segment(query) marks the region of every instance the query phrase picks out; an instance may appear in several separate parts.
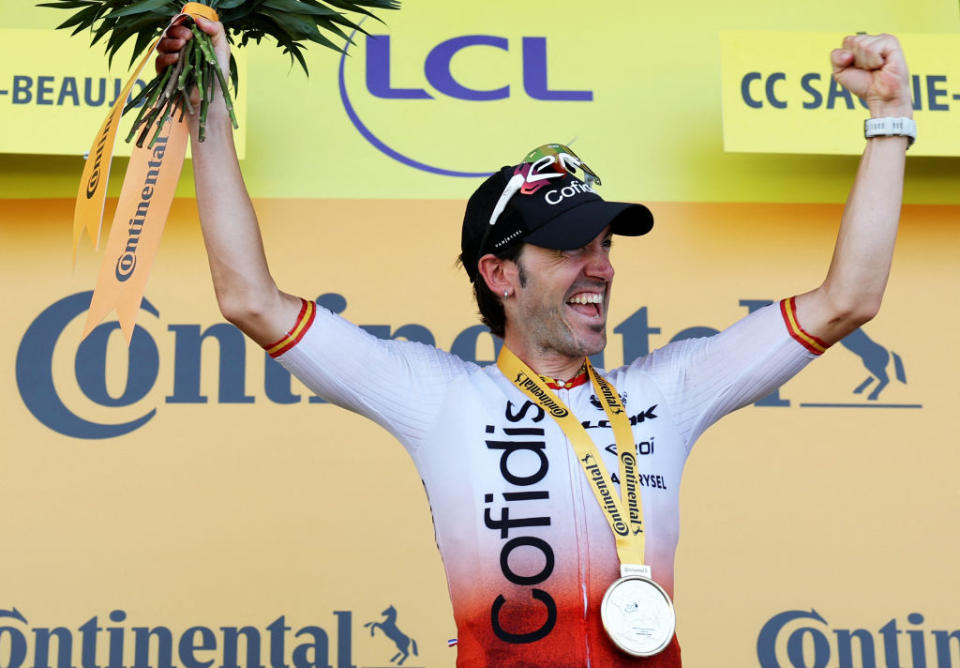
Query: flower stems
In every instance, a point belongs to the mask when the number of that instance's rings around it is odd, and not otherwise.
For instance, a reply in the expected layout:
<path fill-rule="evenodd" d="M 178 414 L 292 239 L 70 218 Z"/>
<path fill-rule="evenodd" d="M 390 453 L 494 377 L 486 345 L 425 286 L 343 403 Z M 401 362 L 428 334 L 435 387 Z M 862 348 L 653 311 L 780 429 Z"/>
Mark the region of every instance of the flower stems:
<path fill-rule="evenodd" d="M 199 140 L 204 141 L 206 134 L 206 123 L 210 104 L 214 98 L 216 86 L 220 88 L 233 128 L 239 127 L 228 85 L 217 61 L 210 36 L 199 30 L 191 23 L 190 28 L 194 36 L 180 52 L 177 62 L 156 75 L 124 108 L 125 113 L 139 104 L 143 104 L 126 139 L 128 143 L 139 133 L 136 143 L 141 148 L 153 130 L 148 148 L 153 146 L 165 125 L 179 108 L 181 121 L 184 113 L 194 114 L 197 110 L 190 98 L 197 90 L 200 98 L 199 121 Z"/>

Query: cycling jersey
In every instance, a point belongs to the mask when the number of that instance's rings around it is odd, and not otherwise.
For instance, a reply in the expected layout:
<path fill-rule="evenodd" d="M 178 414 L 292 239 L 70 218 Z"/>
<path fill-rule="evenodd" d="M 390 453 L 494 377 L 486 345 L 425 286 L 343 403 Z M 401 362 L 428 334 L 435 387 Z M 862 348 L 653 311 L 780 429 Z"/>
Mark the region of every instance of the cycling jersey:
<path fill-rule="evenodd" d="M 379 339 L 326 310 L 307 302 L 290 334 L 268 350 L 319 396 L 380 423 L 404 445 L 417 466 L 429 499 L 457 627 L 459 667 L 498 666 L 680 666 L 676 642 L 655 658 L 637 659 L 620 652 L 605 636 L 598 609 L 606 588 L 620 575 L 613 535 L 565 435 L 553 419 L 529 401 L 494 365 L 481 366 L 420 343 Z M 621 368 L 600 372 L 617 389 L 630 419 L 637 454 L 646 538 L 646 559 L 655 580 L 673 595 L 675 553 L 678 537 L 678 496 L 683 466 L 696 438 L 717 419 L 772 392 L 823 350 L 816 339 L 805 334 L 796 322 L 792 299 L 759 310 L 712 337 L 674 342 Z M 591 435 L 619 492 L 618 463 L 612 430 L 590 382 L 554 391 Z"/>

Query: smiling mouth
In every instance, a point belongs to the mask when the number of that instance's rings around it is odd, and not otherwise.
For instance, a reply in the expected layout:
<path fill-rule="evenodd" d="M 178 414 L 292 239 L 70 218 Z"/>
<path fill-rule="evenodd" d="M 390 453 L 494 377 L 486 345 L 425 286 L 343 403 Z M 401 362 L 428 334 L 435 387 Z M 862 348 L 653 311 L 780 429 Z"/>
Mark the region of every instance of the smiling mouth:
<path fill-rule="evenodd" d="M 585 317 L 596 319 L 601 319 L 603 311 L 603 294 L 598 292 L 578 292 L 571 297 L 566 302 L 567 306 Z"/>

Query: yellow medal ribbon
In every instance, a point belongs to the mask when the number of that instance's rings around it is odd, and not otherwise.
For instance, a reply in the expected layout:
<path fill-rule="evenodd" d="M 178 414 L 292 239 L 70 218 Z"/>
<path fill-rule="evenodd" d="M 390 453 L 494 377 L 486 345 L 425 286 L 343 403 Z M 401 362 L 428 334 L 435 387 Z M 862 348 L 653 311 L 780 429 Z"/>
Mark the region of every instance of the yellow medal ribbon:
<path fill-rule="evenodd" d="M 147 278 L 159 245 L 160 238 L 175 192 L 186 153 L 188 131 L 185 123 L 172 122 L 164 130 L 155 146 L 136 147 L 132 151 L 83 334 L 84 339 L 110 311 L 115 310 L 128 343 L 131 339 Z M 75 264 L 78 245 L 84 228 L 98 250 L 100 240 L 110 167 L 121 114 L 139 73 L 153 55 L 160 40 L 153 42 L 134 70 L 97 133 L 85 164 L 76 201 L 73 231 L 73 255 Z M 169 25 L 177 24 L 184 16 L 201 17 L 214 21 L 218 20 L 218 14 L 207 5 L 191 2 L 186 4 Z"/>
<path fill-rule="evenodd" d="M 574 450 L 597 500 L 615 536 L 618 555 L 622 564 L 644 565 L 645 538 L 636 454 L 629 418 L 614 387 L 597 373 L 587 359 L 586 367 L 593 386 L 613 429 L 618 454 L 621 491 L 621 498 L 617 498 L 611 479 L 605 469 L 599 452 L 583 425 L 553 392 L 543 383 L 538 375 L 504 345 L 501 349 L 497 362 L 499 368 L 510 381 L 537 405 L 551 415 L 566 435 Z"/>

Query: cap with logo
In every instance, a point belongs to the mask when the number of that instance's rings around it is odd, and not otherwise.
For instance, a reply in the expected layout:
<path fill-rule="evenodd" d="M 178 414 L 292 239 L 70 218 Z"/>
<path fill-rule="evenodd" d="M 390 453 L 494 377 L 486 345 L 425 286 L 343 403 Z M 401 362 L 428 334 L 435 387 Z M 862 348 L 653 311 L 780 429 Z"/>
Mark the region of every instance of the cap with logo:
<path fill-rule="evenodd" d="M 637 236 L 647 233 L 653 227 L 653 217 L 646 205 L 605 201 L 590 187 L 600 180 L 568 149 L 560 145 L 546 145 L 531 152 L 522 164 L 503 167 L 485 180 L 468 200 L 462 228 L 461 249 L 463 263 L 472 282 L 477 278 L 477 261 L 487 253 L 499 253 L 522 242 L 557 250 L 571 250 L 585 246 L 609 225 L 615 235 Z M 583 170 L 586 183 L 572 173 L 577 166 Z M 543 151 L 549 147 L 565 148 Z"/>

